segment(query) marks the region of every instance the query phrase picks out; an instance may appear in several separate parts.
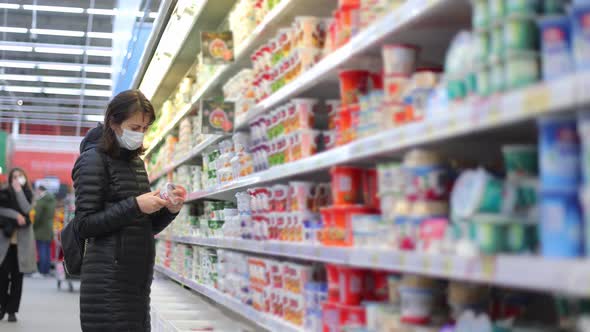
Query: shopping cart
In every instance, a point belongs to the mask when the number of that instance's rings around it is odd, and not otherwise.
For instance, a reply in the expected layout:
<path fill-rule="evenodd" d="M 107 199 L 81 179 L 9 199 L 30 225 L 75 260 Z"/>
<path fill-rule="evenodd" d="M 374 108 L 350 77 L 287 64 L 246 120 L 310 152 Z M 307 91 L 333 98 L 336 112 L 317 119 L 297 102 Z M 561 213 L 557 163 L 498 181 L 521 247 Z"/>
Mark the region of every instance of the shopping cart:
<path fill-rule="evenodd" d="M 55 232 L 54 238 L 55 246 L 55 275 L 57 283 L 58 290 L 61 290 L 62 283 L 65 282 L 68 284 L 68 288 L 70 292 L 74 291 L 73 279 L 77 279 L 67 275 L 63 265 L 63 255 L 61 239 L 61 232 Z M 66 222 L 64 219 L 64 226 Z"/>

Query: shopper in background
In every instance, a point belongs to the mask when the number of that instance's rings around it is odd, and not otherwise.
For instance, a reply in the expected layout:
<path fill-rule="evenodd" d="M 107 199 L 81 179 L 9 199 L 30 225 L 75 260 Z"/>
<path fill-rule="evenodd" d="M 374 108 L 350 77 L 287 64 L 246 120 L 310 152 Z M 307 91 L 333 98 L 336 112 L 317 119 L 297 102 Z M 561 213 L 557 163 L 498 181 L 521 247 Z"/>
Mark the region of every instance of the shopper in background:
<path fill-rule="evenodd" d="M 73 175 L 76 200 L 75 222 L 81 238 L 88 240 L 81 271 L 81 288 L 80 309 L 82 330 L 86 332 L 129 331 L 137 332 L 150 330 L 149 298 L 155 255 L 154 235 L 160 232 L 170 224 L 182 207 L 187 192 L 180 186 L 172 193 L 180 199 L 176 205 L 160 198 L 159 191 L 151 192 L 144 163 L 139 157 L 142 153 L 144 134 L 155 119 L 155 112 L 149 100 L 138 90 L 129 90 L 116 95 L 107 107 L 104 126 L 100 125 L 89 132 L 81 144 L 81 155 L 74 166 Z"/>
<path fill-rule="evenodd" d="M 7 312 L 9 322 L 17 322 L 16 314 L 19 310 L 23 284 L 23 274 L 36 272 L 36 254 L 33 230 L 29 216 L 33 197 L 31 186 L 25 173 L 22 169 L 16 168 L 9 173 L 9 185 L 0 191 L 0 215 L 17 220 L 17 226 L 9 237 L 2 233 L 0 236 L 0 320 Z"/>
<path fill-rule="evenodd" d="M 39 272 L 44 276 L 49 276 L 51 266 L 50 255 L 50 247 L 53 236 L 53 228 L 56 206 L 57 202 L 55 196 L 51 193 L 43 186 L 39 186 L 37 189 L 37 199 L 35 205 L 35 214 L 33 226 L 34 230 L 38 253 L 39 261 Z"/>

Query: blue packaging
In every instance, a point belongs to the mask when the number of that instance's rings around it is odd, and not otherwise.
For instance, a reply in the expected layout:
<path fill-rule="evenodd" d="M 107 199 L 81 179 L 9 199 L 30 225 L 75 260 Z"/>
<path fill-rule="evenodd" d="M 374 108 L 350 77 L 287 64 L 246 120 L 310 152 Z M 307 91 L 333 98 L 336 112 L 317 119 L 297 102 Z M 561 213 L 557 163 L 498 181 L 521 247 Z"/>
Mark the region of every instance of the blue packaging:
<path fill-rule="evenodd" d="M 551 80 L 563 76 L 572 72 L 573 66 L 571 43 L 570 21 L 568 16 L 562 15 L 556 16 L 548 16 L 541 19 L 538 22 L 541 32 L 542 73 L 545 80 Z"/>
<path fill-rule="evenodd" d="M 590 69 L 590 2 L 577 4 L 572 6 L 570 14 L 571 22 L 573 52 L 574 60 L 577 69 Z"/>
<path fill-rule="evenodd" d="M 541 188 L 546 191 L 577 191 L 580 183 L 580 145 L 577 133 L 576 116 L 565 115 L 567 116 L 550 116 L 541 118 L 538 123 L 539 129 L 539 148 Z"/>
<path fill-rule="evenodd" d="M 546 257 L 579 257 L 584 255 L 584 229 L 580 203 L 578 197 L 578 191 L 547 191 L 541 193 L 541 217 L 539 229 L 539 236 L 541 244 L 541 254 Z"/>

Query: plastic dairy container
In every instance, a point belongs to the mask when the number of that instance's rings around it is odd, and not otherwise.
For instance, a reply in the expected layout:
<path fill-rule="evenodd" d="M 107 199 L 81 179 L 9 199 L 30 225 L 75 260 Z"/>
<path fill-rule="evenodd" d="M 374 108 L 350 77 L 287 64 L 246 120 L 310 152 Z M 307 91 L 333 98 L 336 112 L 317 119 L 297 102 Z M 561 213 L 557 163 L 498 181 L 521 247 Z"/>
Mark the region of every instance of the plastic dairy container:
<path fill-rule="evenodd" d="M 536 145 L 506 145 L 502 147 L 504 159 L 504 163 L 508 178 L 515 178 L 525 176 L 536 176 L 538 173 L 538 150 Z"/>
<path fill-rule="evenodd" d="M 418 288 L 402 286 L 399 289 L 401 300 L 401 321 L 405 323 L 416 324 L 427 324 L 430 320 L 433 309 L 435 305 L 437 291 L 429 288 Z"/>
<path fill-rule="evenodd" d="M 566 116 L 550 116 L 541 118 L 538 123 L 539 129 L 539 153 L 541 186 L 543 190 L 563 190 L 576 191 L 580 180 L 580 146 L 578 136 L 576 129 L 576 120 L 575 116 L 564 115 Z"/>
<path fill-rule="evenodd" d="M 517 89 L 537 82 L 541 76 L 539 65 L 539 57 L 537 52 L 531 51 L 508 51 L 504 63 L 505 74 L 504 75 L 506 89 Z"/>
<path fill-rule="evenodd" d="M 341 166 L 335 166 L 330 171 L 332 179 L 332 195 L 334 200 L 334 204 L 338 205 L 353 204 L 357 203 L 360 199 L 361 193 L 361 186 L 364 170 L 360 168 Z"/>
<path fill-rule="evenodd" d="M 585 183 L 590 183 L 590 113 L 586 111 L 578 112 L 578 120 L 577 124 L 578 134 L 580 138 L 581 144 L 581 148 L 580 157 L 582 162 L 581 167 L 582 173 Z"/>
<path fill-rule="evenodd" d="M 586 69 L 590 68 L 590 24 L 586 23 L 590 20 L 590 3 L 583 3 L 585 4 L 575 5 L 571 8 L 570 17 L 572 24 L 572 37 L 574 60 L 577 69 Z"/>
<path fill-rule="evenodd" d="M 571 23 L 569 17 L 565 15 L 560 15 L 556 16 L 547 16 L 537 21 L 541 30 L 541 44 L 542 66 L 543 78 L 547 80 L 551 80 L 562 76 L 571 73 L 573 69 L 573 65 L 571 39 Z"/>
<path fill-rule="evenodd" d="M 538 43 L 538 28 L 534 16 L 516 15 L 511 15 L 504 21 L 504 45 L 507 50 L 535 50 Z"/>
<path fill-rule="evenodd" d="M 488 28 L 490 21 L 489 13 L 488 0 L 472 0 L 471 2 L 473 10 L 472 19 L 472 26 L 477 30 L 484 29 Z"/>
<path fill-rule="evenodd" d="M 384 45 L 382 49 L 384 72 L 385 76 L 394 75 L 411 75 L 414 70 L 419 50 L 418 46 L 406 44 L 392 44 L 390 45 Z"/>
<path fill-rule="evenodd" d="M 503 182 L 488 173 L 482 169 L 464 171 L 457 180 L 451 194 L 451 207 L 452 215 L 461 218 L 469 218 L 478 212 L 497 213 L 501 211 L 502 205 Z"/>
<path fill-rule="evenodd" d="M 578 193 L 578 191 L 546 191 L 541 193 L 541 217 L 540 230 L 541 254 L 546 257 L 579 257 L 584 255 L 584 228 Z"/>

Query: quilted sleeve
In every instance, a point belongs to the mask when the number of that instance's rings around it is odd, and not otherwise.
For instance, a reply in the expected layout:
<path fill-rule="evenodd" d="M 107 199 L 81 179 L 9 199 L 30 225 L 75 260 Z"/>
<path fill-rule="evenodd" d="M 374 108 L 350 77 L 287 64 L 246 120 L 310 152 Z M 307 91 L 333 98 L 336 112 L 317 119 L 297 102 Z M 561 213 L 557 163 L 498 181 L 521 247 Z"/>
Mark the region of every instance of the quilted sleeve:
<path fill-rule="evenodd" d="M 152 221 L 152 231 L 154 235 L 158 234 L 164 230 L 176 217 L 178 214 L 174 214 L 170 212 L 167 208 L 164 208 L 150 216 Z"/>
<path fill-rule="evenodd" d="M 138 205 L 135 197 L 131 197 L 116 203 L 109 204 L 107 208 L 105 193 L 106 187 L 109 182 L 105 173 L 104 160 L 95 149 L 86 152 L 79 157 L 74 166 L 72 175 L 73 177 L 76 201 L 75 200 L 77 225 L 80 237 L 85 238 L 100 237 L 119 230 L 124 227 L 133 224 L 140 213 Z"/>

